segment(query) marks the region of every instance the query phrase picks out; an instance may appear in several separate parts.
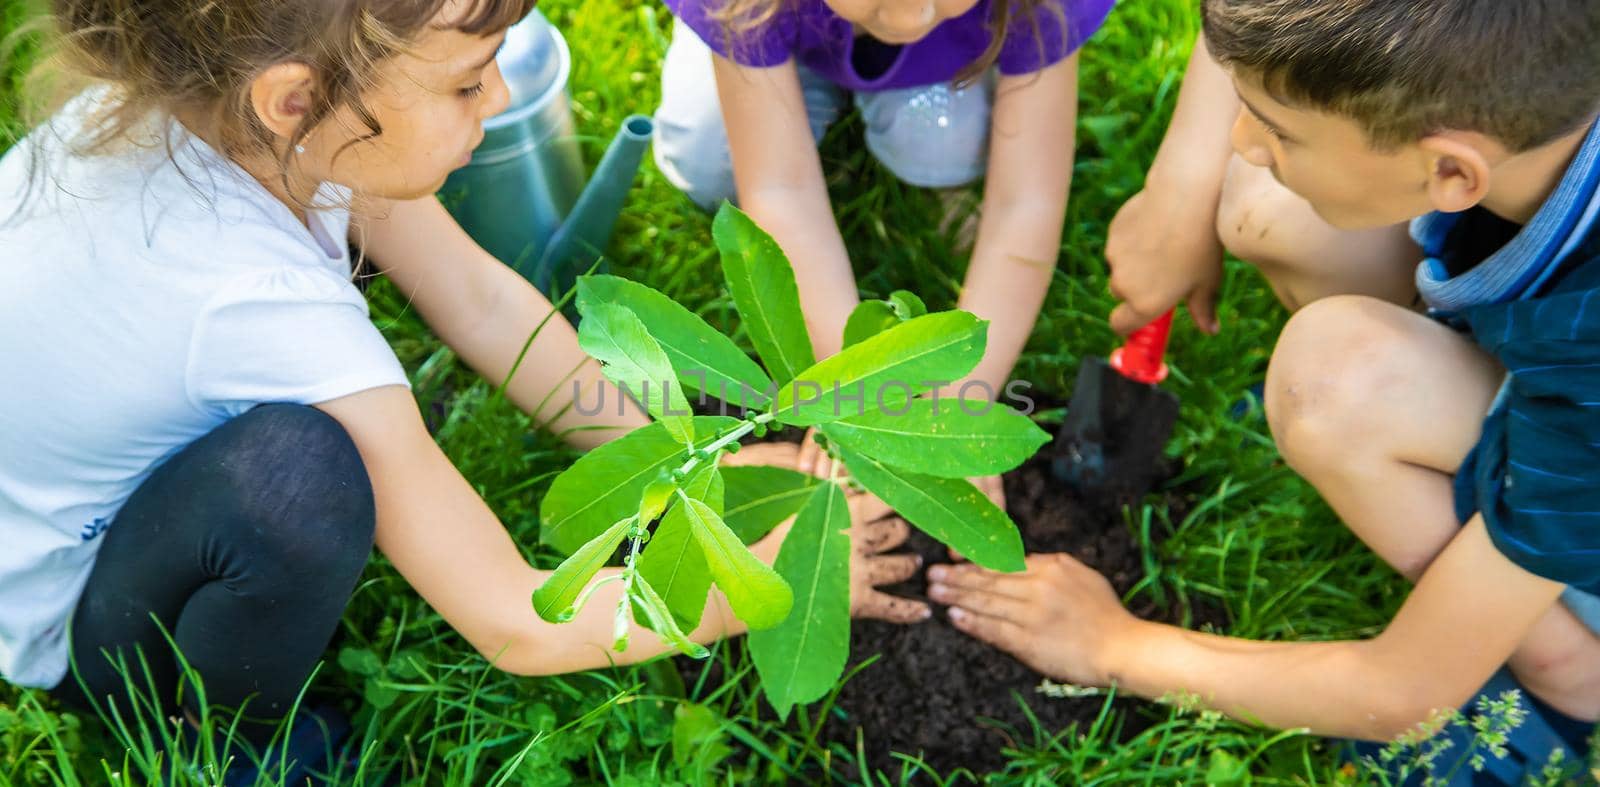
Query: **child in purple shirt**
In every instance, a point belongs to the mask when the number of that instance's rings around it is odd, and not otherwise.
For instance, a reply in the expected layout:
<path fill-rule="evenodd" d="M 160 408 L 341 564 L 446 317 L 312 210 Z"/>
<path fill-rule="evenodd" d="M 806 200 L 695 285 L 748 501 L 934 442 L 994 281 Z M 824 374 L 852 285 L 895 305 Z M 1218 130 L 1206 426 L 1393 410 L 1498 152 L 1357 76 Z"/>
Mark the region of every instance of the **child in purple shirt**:
<path fill-rule="evenodd" d="M 832 214 L 816 143 L 852 97 L 867 125 L 865 144 L 899 178 L 918 187 L 951 188 L 985 177 L 984 203 L 959 306 L 991 321 L 987 355 L 968 381 L 952 381 L 951 394 L 969 381 L 966 396 L 1001 390 L 1032 329 L 1057 259 L 1072 168 L 1077 91 L 1077 48 L 1103 24 L 1113 0 L 669 0 L 678 22 L 663 70 L 663 100 L 657 114 L 656 161 L 665 175 L 705 208 L 734 197 L 794 261 L 811 339 L 820 358 L 841 350 L 843 326 L 859 299 L 844 241 Z"/>

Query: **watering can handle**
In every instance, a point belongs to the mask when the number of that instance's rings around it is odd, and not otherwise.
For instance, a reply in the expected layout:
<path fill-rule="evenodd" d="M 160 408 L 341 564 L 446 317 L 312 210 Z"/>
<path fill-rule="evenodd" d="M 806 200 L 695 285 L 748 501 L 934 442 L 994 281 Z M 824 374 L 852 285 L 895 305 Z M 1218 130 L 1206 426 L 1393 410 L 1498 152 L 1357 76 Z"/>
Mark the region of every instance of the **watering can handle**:
<path fill-rule="evenodd" d="M 1163 360 L 1174 314 L 1170 309 L 1166 314 L 1149 324 L 1133 332 L 1128 338 L 1124 346 L 1113 352 L 1110 358 L 1110 365 L 1127 378 L 1147 384 L 1158 384 L 1167 378 L 1169 370 Z"/>

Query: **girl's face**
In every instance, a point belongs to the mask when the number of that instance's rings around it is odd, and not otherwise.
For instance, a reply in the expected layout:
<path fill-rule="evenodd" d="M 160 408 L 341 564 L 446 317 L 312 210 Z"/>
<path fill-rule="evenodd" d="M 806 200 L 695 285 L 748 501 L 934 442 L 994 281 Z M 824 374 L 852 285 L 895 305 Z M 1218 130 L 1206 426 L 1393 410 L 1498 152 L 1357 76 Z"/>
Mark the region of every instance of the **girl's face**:
<path fill-rule="evenodd" d="M 922 39 L 942 22 L 965 14 L 977 4 L 978 0 L 825 0 L 828 6 L 839 16 L 855 25 L 858 29 L 887 44 L 908 44 Z"/>
<path fill-rule="evenodd" d="M 396 200 L 416 199 L 436 193 L 451 172 L 465 165 L 484 134 L 483 121 L 507 108 L 510 93 L 494 59 L 506 32 L 477 37 L 451 28 L 449 14 L 460 13 L 460 4 L 451 3 L 408 51 L 379 65 L 376 83 L 363 93 L 363 103 L 382 130 L 376 137 L 353 108 L 343 107 L 313 129 L 293 156 L 293 179 L 308 184 L 332 182 L 349 187 L 363 197 Z M 294 113 L 292 91 L 266 103 Z M 307 71 L 303 90 L 315 85 Z"/>

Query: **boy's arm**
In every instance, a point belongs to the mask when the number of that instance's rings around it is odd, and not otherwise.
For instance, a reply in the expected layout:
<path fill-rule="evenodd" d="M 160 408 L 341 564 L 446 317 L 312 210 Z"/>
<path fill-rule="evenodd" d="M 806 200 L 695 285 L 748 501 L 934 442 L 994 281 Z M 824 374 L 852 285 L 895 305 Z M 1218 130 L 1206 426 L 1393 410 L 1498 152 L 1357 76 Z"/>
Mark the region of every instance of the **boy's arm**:
<path fill-rule="evenodd" d="M 714 67 L 740 203 L 753 220 L 773 237 L 793 263 L 809 335 L 817 358 L 827 357 L 840 351 L 845 323 L 860 299 L 848 254 L 832 211 L 795 64 L 791 61 L 771 68 L 743 67 L 713 52 Z"/>
<path fill-rule="evenodd" d="M 507 378 L 536 328 L 540 331 L 506 389 L 507 396 L 520 408 L 578 447 L 593 447 L 648 423 L 636 404 L 604 379 L 598 364 L 579 348 L 575 329 L 558 313 L 538 328 L 551 314 L 552 304 L 525 279 L 477 245 L 433 197 L 390 204 L 379 216 L 352 227 L 352 237 L 415 307 L 433 331 L 471 367 L 491 383 L 498 384 Z M 604 392 L 604 407 L 593 416 L 581 415 L 573 405 L 575 395 L 581 395 L 583 405 L 592 409 Z"/>
<path fill-rule="evenodd" d="M 1216 332 L 1215 299 L 1221 279 L 1222 248 L 1215 226 L 1227 165 L 1232 156 L 1231 129 L 1241 109 L 1229 75 L 1210 57 L 1202 35 L 1195 45 L 1169 128 L 1149 171 L 1143 189 L 1121 208 L 1111 224 L 1106 246 L 1113 294 L 1123 302 L 1110 315 L 1113 329 L 1124 335 L 1150 322 L 1186 298 L 1191 315 L 1205 332 Z"/>
<path fill-rule="evenodd" d="M 1470 522 L 1430 566 L 1390 625 L 1375 640 L 1320 643 L 1269 643 L 1208 635 L 1135 619 L 1122 608 L 1104 578 L 1065 555 L 1034 555 L 1025 575 L 993 574 L 969 565 L 938 568 L 934 599 L 957 606 L 951 617 L 959 628 L 1011 652 L 1045 674 L 1078 683 L 1119 686 L 1151 699 L 1184 692 L 1233 717 L 1279 728 L 1307 728 L 1317 734 L 1387 741 L 1414 729 L 1438 710 L 1454 710 L 1465 702 L 1509 656 L 1538 619 L 1555 603 L 1564 586 L 1528 573 L 1498 553 L 1479 516 Z"/>
<path fill-rule="evenodd" d="M 986 355 L 968 379 L 985 383 L 992 397 L 1001 391 L 1030 335 L 1052 277 L 1060 251 L 1062 230 L 1072 173 L 1077 110 L 1078 58 L 1074 55 L 1039 72 L 1027 75 L 1003 77 L 996 88 L 988 165 L 980 226 L 959 306 L 990 322 Z"/>

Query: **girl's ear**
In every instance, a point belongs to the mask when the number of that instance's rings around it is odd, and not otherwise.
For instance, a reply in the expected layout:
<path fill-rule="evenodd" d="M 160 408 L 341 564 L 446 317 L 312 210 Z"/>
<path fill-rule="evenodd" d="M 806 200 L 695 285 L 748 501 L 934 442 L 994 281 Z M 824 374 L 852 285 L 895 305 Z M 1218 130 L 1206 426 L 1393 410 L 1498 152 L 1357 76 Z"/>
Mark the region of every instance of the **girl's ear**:
<path fill-rule="evenodd" d="M 300 126 L 311 107 L 315 83 L 313 71 L 307 64 L 296 62 L 283 62 L 270 67 L 259 75 L 250 85 L 249 97 L 253 110 L 263 126 L 282 141 L 288 140 Z"/>
<path fill-rule="evenodd" d="M 1425 137 L 1420 144 L 1428 169 L 1427 191 L 1435 209 L 1442 212 L 1453 213 L 1467 210 L 1479 204 L 1490 191 L 1493 166 L 1488 153 L 1477 143 L 1483 141 L 1452 132 L 1446 132 Z"/>

